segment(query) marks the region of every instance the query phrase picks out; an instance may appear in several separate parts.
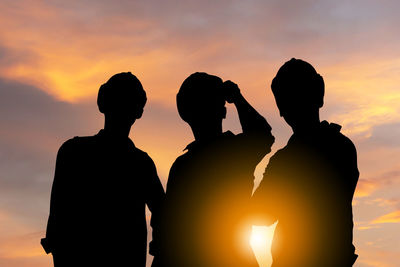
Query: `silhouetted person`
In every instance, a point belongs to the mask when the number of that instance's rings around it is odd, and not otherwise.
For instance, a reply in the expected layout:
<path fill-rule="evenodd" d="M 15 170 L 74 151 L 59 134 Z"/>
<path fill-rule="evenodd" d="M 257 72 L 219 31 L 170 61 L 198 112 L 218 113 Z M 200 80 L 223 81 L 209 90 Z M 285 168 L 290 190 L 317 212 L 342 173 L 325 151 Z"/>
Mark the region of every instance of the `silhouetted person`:
<path fill-rule="evenodd" d="M 357 164 L 356 150 L 352 142 L 340 132 L 341 126 L 324 121 L 320 122 L 319 109 L 323 106 L 324 86 L 324 80 L 309 63 L 296 59 L 291 59 L 280 68 L 271 85 L 280 114 L 292 128 L 293 134 L 285 147 L 272 156 L 264 174 L 263 179 L 253 198 L 253 202 L 259 213 L 260 224 L 270 224 L 277 220 L 278 222 L 272 246 L 273 266 L 302 266 L 307 267 L 320 266 L 352 266 L 357 257 L 352 241 L 353 222 L 352 217 L 352 200 L 359 175 Z"/>
<path fill-rule="evenodd" d="M 176 159 L 170 170 L 166 194 L 166 207 L 163 222 L 163 238 L 162 255 L 154 258 L 153 266 L 202 266 L 206 267 L 221 266 L 258 266 L 249 244 L 250 229 L 247 213 L 253 186 L 254 172 L 256 166 L 263 157 L 269 152 L 274 139 L 271 133 L 271 128 L 265 119 L 245 100 L 236 84 L 229 81 L 224 82 L 218 77 L 202 73 L 194 73 L 184 81 L 177 96 L 177 105 L 180 117 L 191 126 L 195 140 L 186 147 L 187 152 Z M 236 135 L 229 131 L 223 133 L 222 122 L 226 115 L 225 100 L 236 105 L 243 133 Z"/>
<path fill-rule="evenodd" d="M 162 186 L 158 178 L 155 166 L 151 158 L 135 146 L 128 136 L 134 122 L 141 117 L 146 101 L 146 94 L 139 80 L 129 72 L 114 75 L 100 87 L 97 101 L 100 112 L 105 116 L 104 128 L 98 134 L 88 137 L 76 137 L 65 142 L 58 152 L 54 179 L 51 196 L 50 212 L 46 236 L 41 242 L 47 253 L 52 252 L 55 267 L 72 266 L 145 266 L 147 246 L 147 234 L 145 214 L 146 203 L 152 213 L 153 238 L 158 230 L 160 209 L 165 197 Z"/>

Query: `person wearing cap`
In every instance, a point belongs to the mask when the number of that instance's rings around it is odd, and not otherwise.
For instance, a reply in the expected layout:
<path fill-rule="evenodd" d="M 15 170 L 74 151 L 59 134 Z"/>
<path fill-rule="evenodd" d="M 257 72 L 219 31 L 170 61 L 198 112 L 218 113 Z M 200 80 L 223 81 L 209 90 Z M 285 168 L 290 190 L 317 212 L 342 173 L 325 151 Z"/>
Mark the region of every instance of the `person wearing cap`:
<path fill-rule="evenodd" d="M 105 117 L 104 129 L 94 136 L 76 137 L 65 142 L 58 151 L 54 180 L 51 193 L 50 210 L 47 227 L 46 238 L 42 239 L 42 244 L 47 253 L 52 253 L 55 267 L 74 266 L 145 266 L 147 253 L 147 230 L 145 214 L 145 205 L 147 205 L 152 213 L 153 238 L 155 243 L 159 224 L 159 214 L 165 195 L 152 160 L 146 153 L 137 148 L 128 136 L 135 121 L 141 117 L 146 101 L 146 94 L 139 80 L 131 72 L 115 74 L 99 89 L 97 102 L 99 110 Z M 149 250 L 155 250 L 156 246 Z"/>
<path fill-rule="evenodd" d="M 163 217 L 161 254 L 155 257 L 152 266 L 191 266 L 206 267 L 229 266 L 254 267 L 258 266 L 249 243 L 251 225 L 248 215 L 250 199 L 253 187 L 254 171 L 257 165 L 270 150 L 274 141 L 269 124 L 243 97 L 237 85 L 230 81 L 224 82 L 217 76 L 197 72 L 189 76 L 182 84 L 176 98 L 179 115 L 191 128 L 195 140 L 186 146 L 185 153 L 177 158 L 170 170 L 166 193 L 166 203 Z M 222 122 L 226 114 L 225 102 L 233 103 L 236 107 L 243 132 L 236 135 L 229 131 L 223 132 Z"/>
<path fill-rule="evenodd" d="M 309 63 L 293 58 L 282 66 L 273 80 L 271 86 L 280 114 L 293 130 L 293 134 L 285 147 L 281 149 L 272 156 L 264 174 L 263 179 L 253 196 L 253 205 L 257 214 L 257 224 L 264 225 L 271 224 L 278 220 L 272 246 L 273 267 L 290 266 L 308 267 L 321 266 L 352 266 L 357 258 L 353 244 L 353 225 L 352 200 L 359 175 L 356 150 L 352 142 L 340 132 L 342 126 L 324 121 L 320 121 L 319 111 L 322 106 L 325 87 L 323 79 Z"/>

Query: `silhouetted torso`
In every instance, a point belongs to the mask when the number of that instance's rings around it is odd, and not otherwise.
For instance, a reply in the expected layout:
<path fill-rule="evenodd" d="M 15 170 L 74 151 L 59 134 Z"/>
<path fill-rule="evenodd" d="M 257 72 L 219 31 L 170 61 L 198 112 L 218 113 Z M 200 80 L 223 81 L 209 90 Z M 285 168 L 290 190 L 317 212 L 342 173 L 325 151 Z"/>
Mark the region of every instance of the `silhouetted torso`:
<path fill-rule="evenodd" d="M 160 207 L 164 197 L 164 193 L 158 178 L 154 164 L 150 157 L 144 152 L 136 148 L 129 138 L 118 138 L 109 135 L 102 129 L 97 135 L 90 137 L 76 137 L 64 143 L 58 153 L 52 193 L 50 213 L 46 238 L 53 250 L 55 266 L 145 266 L 147 238 L 145 211 L 146 203 L 152 212 L 152 227 L 158 229 Z"/>
<path fill-rule="evenodd" d="M 167 187 L 164 236 L 166 241 L 165 251 L 167 266 L 258 266 L 252 253 L 249 243 L 250 229 L 251 225 L 248 216 L 248 206 L 253 186 L 253 174 L 256 166 L 270 149 L 272 135 L 268 135 L 263 139 L 254 138 L 250 135 L 243 134 L 235 135 L 230 132 L 225 132 L 214 139 L 201 142 L 196 141 L 188 145 L 186 153 L 176 159 L 170 171 Z"/>
<path fill-rule="evenodd" d="M 270 160 L 262 181 L 253 198 L 254 204 L 271 224 L 276 218 L 279 222 L 276 229 L 272 250 L 274 267 L 283 266 L 351 266 L 355 260 L 354 248 L 352 241 L 353 222 L 352 217 L 352 199 L 359 175 L 357 167 L 356 151 L 354 146 L 350 140 L 340 133 L 340 126 L 323 121 L 318 128 L 305 135 L 294 134 L 290 139 L 287 146 L 277 152 Z"/>

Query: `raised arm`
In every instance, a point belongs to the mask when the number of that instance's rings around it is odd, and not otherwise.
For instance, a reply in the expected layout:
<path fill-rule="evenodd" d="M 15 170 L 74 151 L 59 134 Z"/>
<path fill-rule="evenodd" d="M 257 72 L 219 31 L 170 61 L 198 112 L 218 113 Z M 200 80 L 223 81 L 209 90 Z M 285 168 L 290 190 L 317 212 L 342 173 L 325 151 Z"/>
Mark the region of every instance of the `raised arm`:
<path fill-rule="evenodd" d="M 243 96 L 240 91 L 237 85 L 231 81 L 224 81 L 224 88 L 227 102 L 234 104 L 237 110 L 240 122 L 242 127 L 243 133 L 255 133 L 253 132 L 262 133 L 268 135 L 273 139 L 273 137 L 271 134 L 271 127 L 263 116 L 260 115 L 247 101 Z"/>
<path fill-rule="evenodd" d="M 237 110 L 243 133 L 238 135 L 238 147 L 241 154 L 242 162 L 255 167 L 263 159 L 265 155 L 271 151 L 271 147 L 275 140 L 271 132 L 271 127 L 263 116 L 260 115 L 247 101 L 240 92 L 238 86 L 234 83 L 230 81 L 225 81 L 223 85 L 227 102 L 234 104 Z"/>

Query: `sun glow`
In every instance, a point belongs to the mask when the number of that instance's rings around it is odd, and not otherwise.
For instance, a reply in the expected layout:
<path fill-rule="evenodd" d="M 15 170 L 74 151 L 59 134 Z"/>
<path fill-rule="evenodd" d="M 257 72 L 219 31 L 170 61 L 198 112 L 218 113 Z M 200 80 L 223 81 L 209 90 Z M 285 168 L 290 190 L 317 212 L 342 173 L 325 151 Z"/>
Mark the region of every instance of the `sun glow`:
<path fill-rule="evenodd" d="M 252 233 L 250 239 L 250 244 L 252 248 L 260 267 L 268 267 L 272 264 L 271 247 L 272 241 L 274 234 L 276 223 L 270 226 L 252 226 Z"/>

